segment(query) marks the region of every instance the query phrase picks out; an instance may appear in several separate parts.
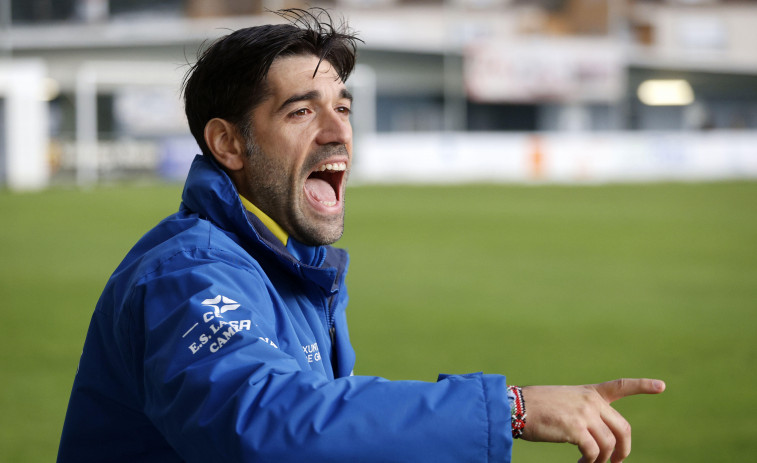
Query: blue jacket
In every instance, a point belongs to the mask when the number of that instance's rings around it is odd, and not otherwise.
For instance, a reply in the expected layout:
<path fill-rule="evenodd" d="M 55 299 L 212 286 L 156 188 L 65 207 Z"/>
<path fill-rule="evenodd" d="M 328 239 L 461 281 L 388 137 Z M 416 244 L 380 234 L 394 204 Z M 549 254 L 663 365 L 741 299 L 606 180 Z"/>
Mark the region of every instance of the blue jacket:
<path fill-rule="evenodd" d="M 440 377 L 437 382 L 397 381 L 351 374 L 356 359 L 347 332 L 345 275 L 348 261 L 347 252 L 331 247 L 308 247 L 292 241 L 285 248 L 254 215 L 246 213 L 230 179 L 208 157 L 196 157 L 186 183 L 179 212 L 162 221 L 136 244 L 111 276 L 93 314 L 68 407 L 58 457 L 59 462 L 400 462 L 509 462 L 511 445 L 509 408 L 504 376 L 476 374 Z"/>

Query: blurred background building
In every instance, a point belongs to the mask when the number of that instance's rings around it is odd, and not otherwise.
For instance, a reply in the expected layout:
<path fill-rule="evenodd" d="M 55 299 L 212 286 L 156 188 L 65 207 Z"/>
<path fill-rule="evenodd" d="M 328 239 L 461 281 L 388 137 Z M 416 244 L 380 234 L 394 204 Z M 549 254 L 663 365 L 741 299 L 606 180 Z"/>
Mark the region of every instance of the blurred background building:
<path fill-rule="evenodd" d="M 345 17 L 365 42 L 359 52 L 359 66 L 348 83 L 356 97 L 353 122 L 357 155 L 353 177 L 358 182 L 438 182 L 463 181 L 580 182 L 757 178 L 757 1 L 697 0 L 335 0 L 307 2 Z M 202 44 L 242 27 L 278 21 L 278 17 L 264 10 L 307 6 L 301 0 L 0 0 L 0 187 L 31 190 L 62 182 L 85 186 L 115 180 L 141 178 L 182 179 L 197 147 L 188 132 L 180 98 L 181 79 Z"/>

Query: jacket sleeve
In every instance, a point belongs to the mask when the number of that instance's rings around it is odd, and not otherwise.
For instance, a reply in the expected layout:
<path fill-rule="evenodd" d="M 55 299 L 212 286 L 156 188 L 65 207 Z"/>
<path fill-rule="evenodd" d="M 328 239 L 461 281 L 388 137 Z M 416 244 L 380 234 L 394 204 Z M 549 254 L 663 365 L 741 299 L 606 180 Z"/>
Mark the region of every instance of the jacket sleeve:
<path fill-rule="evenodd" d="M 508 462 L 512 444 L 505 376 L 477 374 L 441 377 L 437 382 L 391 381 L 376 377 L 352 376 L 330 380 L 321 373 L 310 371 L 280 347 L 288 341 L 275 336 L 283 322 L 260 275 L 233 262 L 204 261 L 196 256 L 180 256 L 193 261 L 192 265 L 180 265 L 145 279 L 134 286 L 115 331 L 125 338 L 118 341 L 133 377 L 147 416 L 186 462 L 228 461 L 233 462 Z M 251 320 L 249 328 L 220 322 L 232 313 L 236 319 Z M 208 300 L 208 295 L 244 294 L 244 300 Z"/>

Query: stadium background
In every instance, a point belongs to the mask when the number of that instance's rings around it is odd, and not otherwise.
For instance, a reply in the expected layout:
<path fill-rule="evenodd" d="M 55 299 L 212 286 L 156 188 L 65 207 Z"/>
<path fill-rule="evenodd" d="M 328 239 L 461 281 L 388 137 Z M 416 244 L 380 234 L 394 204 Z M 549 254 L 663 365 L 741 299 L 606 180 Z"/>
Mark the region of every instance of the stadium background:
<path fill-rule="evenodd" d="M 757 452 L 755 302 L 757 298 L 757 70 L 757 4 L 745 1 L 535 1 L 495 0 L 436 2 L 346 0 L 319 4 L 343 13 L 366 40 L 351 87 L 355 94 L 356 164 L 348 202 L 347 232 L 339 244 L 352 252 L 350 324 L 358 358 L 357 373 L 433 381 L 438 373 L 503 372 L 517 384 L 573 384 L 629 376 L 656 376 L 668 381 L 668 391 L 660 397 L 630 398 L 616 404 L 634 426 L 633 462 L 749 460 Z M 300 6 L 297 2 L 84 0 L 0 1 L 0 207 L 4 226 L 0 228 L 0 462 L 53 461 L 69 391 L 92 309 L 107 277 L 134 241 L 152 225 L 178 207 L 182 176 L 195 148 L 187 135 L 178 100 L 180 77 L 203 39 L 222 35 L 227 30 L 273 20 L 262 7 Z M 520 443 L 515 448 L 516 462 L 569 461 L 578 457 L 574 447 Z M 640 91 L 660 79 L 656 93 Z"/>

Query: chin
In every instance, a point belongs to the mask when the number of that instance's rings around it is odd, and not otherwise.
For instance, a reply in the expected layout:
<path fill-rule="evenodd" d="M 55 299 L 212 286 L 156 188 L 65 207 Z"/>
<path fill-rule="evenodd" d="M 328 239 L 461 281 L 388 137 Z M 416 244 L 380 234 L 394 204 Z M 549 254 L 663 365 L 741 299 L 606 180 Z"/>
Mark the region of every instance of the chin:
<path fill-rule="evenodd" d="M 312 225 L 302 228 L 292 235 L 296 239 L 301 242 L 308 245 L 314 246 L 329 245 L 334 243 L 342 237 L 344 228 L 342 223 L 338 225 L 334 224 L 322 225 Z"/>

